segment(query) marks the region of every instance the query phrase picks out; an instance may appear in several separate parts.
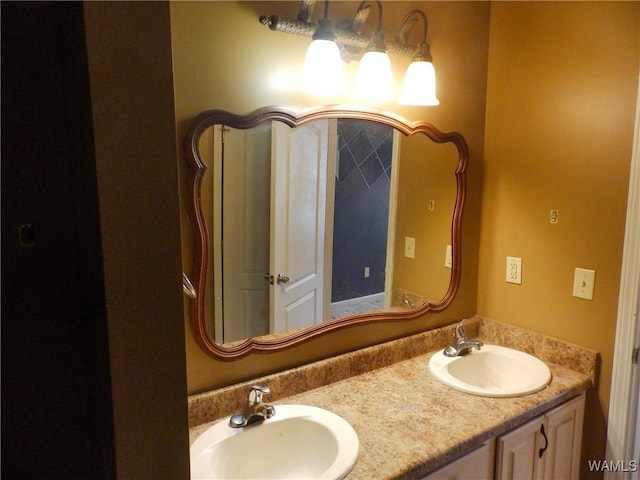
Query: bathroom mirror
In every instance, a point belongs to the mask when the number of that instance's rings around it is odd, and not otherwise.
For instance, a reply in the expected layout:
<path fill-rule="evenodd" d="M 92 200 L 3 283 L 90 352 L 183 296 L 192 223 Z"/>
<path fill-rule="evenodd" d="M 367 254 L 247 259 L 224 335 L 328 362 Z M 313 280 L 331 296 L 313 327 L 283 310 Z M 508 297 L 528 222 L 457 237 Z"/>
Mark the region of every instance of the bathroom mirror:
<path fill-rule="evenodd" d="M 254 351 L 267 351 L 285 348 L 340 328 L 358 323 L 410 319 L 429 311 L 442 311 L 451 303 L 459 286 L 461 266 L 461 219 L 465 196 L 465 171 L 469 153 L 464 139 L 458 132 L 442 132 L 428 122 L 409 122 L 395 115 L 370 108 L 331 106 L 297 111 L 269 106 L 244 116 L 220 110 L 204 111 L 191 122 L 184 144 L 191 197 L 187 205 L 195 240 L 191 275 L 197 295 L 191 301 L 191 321 L 195 337 L 202 350 L 218 358 L 233 359 Z"/>

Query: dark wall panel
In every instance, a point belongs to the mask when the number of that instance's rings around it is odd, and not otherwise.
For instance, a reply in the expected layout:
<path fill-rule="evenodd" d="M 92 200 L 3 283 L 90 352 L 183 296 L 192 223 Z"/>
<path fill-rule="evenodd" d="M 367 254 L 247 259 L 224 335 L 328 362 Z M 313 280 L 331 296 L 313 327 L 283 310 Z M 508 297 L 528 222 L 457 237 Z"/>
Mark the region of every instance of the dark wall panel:
<path fill-rule="evenodd" d="M 333 265 L 332 286 L 332 302 L 355 298 L 384 291 L 390 182 L 392 139 L 392 128 L 366 121 L 348 120 L 339 120 L 338 125 L 338 166 L 336 174 L 336 184 L 334 222 Z M 370 277 L 364 278 L 364 267 L 370 267 Z"/>

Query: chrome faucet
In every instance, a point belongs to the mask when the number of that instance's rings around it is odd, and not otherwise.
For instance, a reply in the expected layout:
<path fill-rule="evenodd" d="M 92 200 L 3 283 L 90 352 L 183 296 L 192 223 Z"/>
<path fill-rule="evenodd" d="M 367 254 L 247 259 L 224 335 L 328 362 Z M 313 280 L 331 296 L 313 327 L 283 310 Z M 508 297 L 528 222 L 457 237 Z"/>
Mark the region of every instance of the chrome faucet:
<path fill-rule="evenodd" d="M 271 393 L 269 387 L 262 385 L 256 385 L 251 387 L 247 403 L 243 411 L 235 414 L 230 417 L 229 426 L 233 428 L 241 428 L 257 422 L 261 422 L 275 415 L 275 409 L 272 405 L 263 403 L 263 396 Z"/>
<path fill-rule="evenodd" d="M 484 345 L 479 341 L 469 341 L 463 327 L 466 319 L 464 319 L 458 323 L 455 328 L 454 339 L 455 339 L 454 344 L 449 346 L 444 349 L 444 355 L 448 357 L 453 357 L 465 355 L 473 349 L 479 350 Z"/>

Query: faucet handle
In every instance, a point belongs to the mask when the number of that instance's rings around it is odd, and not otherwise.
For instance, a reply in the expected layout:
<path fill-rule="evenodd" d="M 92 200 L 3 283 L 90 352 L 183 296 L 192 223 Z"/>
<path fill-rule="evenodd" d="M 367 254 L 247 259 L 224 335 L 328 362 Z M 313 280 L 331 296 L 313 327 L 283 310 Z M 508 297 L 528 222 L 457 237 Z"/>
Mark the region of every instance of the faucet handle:
<path fill-rule="evenodd" d="M 270 395 L 270 388 L 265 385 L 253 385 L 249 394 L 249 404 L 255 405 L 261 403 L 264 395 Z"/>
<path fill-rule="evenodd" d="M 466 322 L 466 319 L 462 319 L 456 326 L 455 329 L 455 333 L 454 335 L 457 341 L 467 341 L 467 337 L 463 327 L 465 322 Z"/>

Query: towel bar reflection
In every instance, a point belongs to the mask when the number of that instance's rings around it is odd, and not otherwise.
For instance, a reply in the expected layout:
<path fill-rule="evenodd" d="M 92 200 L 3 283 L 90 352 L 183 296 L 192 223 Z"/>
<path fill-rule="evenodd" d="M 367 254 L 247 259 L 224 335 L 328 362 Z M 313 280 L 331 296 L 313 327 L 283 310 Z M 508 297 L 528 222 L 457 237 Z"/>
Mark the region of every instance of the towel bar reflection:
<path fill-rule="evenodd" d="M 183 273 L 183 292 L 190 298 L 195 299 L 197 295 L 195 289 L 190 280 L 184 272 Z"/>

